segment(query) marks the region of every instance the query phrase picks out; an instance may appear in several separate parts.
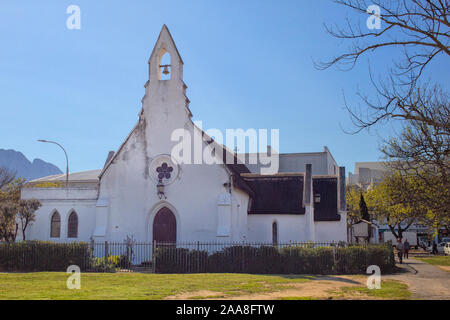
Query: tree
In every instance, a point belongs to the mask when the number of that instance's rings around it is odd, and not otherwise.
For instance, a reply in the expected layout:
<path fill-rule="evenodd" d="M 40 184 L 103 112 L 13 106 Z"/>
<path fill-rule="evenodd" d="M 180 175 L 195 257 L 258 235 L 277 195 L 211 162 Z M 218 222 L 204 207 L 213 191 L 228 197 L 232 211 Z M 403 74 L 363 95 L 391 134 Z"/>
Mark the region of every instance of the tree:
<path fill-rule="evenodd" d="M 363 193 L 360 194 L 359 209 L 361 218 L 365 220 L 370 222 L 371 220 L 367 206 L 364 198 Z"/>
<path fill-rule="evenodd" d="M 23 240 L 26 240 L 26 234 L 25 232 L 29 224 L 35 221 L 35 213 L 41 206 L 41 204 L 39 200 L 33 199 L 29 199 L 31 200 L 20 200 L 19 202 L 17 218 L 19 220 L 22 233 Z"/>
<path fill-rule="evenodd" d="M 359 206 L 360 194 L 365 191 L 359 187 L 355 185 L 347 185 L 346 190 L 347 217 L 348 222 L 349 226 L 361 220 L 361 216 Z"/>
<path fill-rule="evenodd" d="M 352 23 L 347 17 L 346 22 L 346 29 L 326 26 L 327 31 L 335 38 L 354 41 L 353 45 L 349 51 L 335 57 L 328 62 L 318 64 L 318 67 L 327 68 L 333 65 L 339 65 L 350 68 L 354 66 L 359 58 L 363 55 L 378 51 L 387 47 L 401 48 L 403 52 L 403 58 L 395 64 L 396 70 L 394 74 L 400 77 L 405 76 L 409 78 L 409 83 L 417 81 L 426 66 L 438 55 L 450 56 L 450 49 L 449 45 L 450 35 L 449 31 L 450 25 L 448 18 L 450 10 L 450 3 L 446 0 L 414 0 L 408 1 L 396 0 L 335 0 L 336 3 L 351 9 L 358 14 L 362 15 L 364 22 L 371 16 L 380 20 L 380 28 L 368 29 L 366 23 Z M 374 15 L 374 11 L 379 8 L 379 12 Z M 364 25 L 364 31 L 360 28 Z"/>
<path fill-rule="evenodd" d="M 420 197 L 421 185 L 417 183 L 415 176 L 403 176 L 396 171 L 385 176 L 381 182 L 370 189 L 367 194 L 367 201 L 369 209 L 377 220 L 382 223 L 386 223 L 393 234 L 397 238 L 402 238 L 402 233 L 409 229 L 412 224 L 422 220 L 426 213 L 424 206 L 420 205 Z"/>
<path fill-rule="evenodd" d="M 35 212 L 40 208 L 41 204 L 37 199 L 23 200 L 20 199 L 21 189 L 24 186 L 25 180 L 19 178 L 11 181 L 0 190 L 0 241 L 13 242 L 15 241 L 18 233 L 19 227 L 22 233 L 23 239 L 24 241 L 27 227 L 35 220 Z"/>
<path fill-rule="evenodd" d="M 15 218 L 17 214 L 17 206 L 13 203 L 9 201 L 0 201 L 0 241 L 12 242 L 15 241 L 17 234 L 18 226 L 17 226 Z"/>
<path fill-rule="evenodd" d="M 375 98 L 359 92 L 357 94 L 367 109 L 355 108 L 345 105 L 358 132 L 386 120 L 397 119 L 419 121 L 449 129 L 448 117 L 445 121 L 437 120 L 427 112 L 417 108 L 415 104 L 408 103 L 408 98 L 421 86 L 420 81 L 424 71 L 431 61 L 440 56 L 446 59 L 450 58 L 450 25 L 448 17 L 450 9 L 450 2 L 440 0 L 418 0 L 404 1 L 372 0 L 368 1 L 360 0 L 337 0 L 335 2 L 356 12 L 364 20 L 356 22 L 347 19 L 345 28 L 326 26 L 326 30 L 335 38 L 353 41 L 351 48 L 346 52 L 336 56 L 327 62 L 320 62 L 315 64 L 317 68 L 324 69 L 334 66 L 343 67 L 345 71 L 351 69 L 363 55 L 375 54 L 384 48 L 397 48 L 402 50 L 402 58 L 398 59 L 390 69 L 389 75 L 383 80 L 375 82 L 371 72 L 371 80 L 377 94 Z M 372 15 L 371 9 L 374 5 L 379 7 L 380 13 L 376 18 L 380 19 L 382 25 L 379 30 L 366 28 L 366 19 Z"/>
<path fill-rule="evenodd" d="M 0 167 L 0 190 L 3 189 L 3 188 L 14 180 L 16 173 L 10 170 L 5 167 Z"/>
<path fill-rule="evenodd" d="M 420 198 L 415 194 L 414 204 L 423 212 L 423 220 L 433 227 L 448 225 L 450 210 L 449 176 L 450 170 L 450 112 L 449 93 L 432 80 L 423 79 L 425 69 L 439 57 L 448 63 L 450 56 L 450 25 L 449 20 L 450 4 L 449 0 L 396 0 L 336 0 L 335 2 L 355 12 L 364 22 L 346 20 L 346 27 L 326 27 L 328 32 L 335 38 L 353 42 L 349 50 L 323 63 L 316 63 L 317 68 L 324 69 L 334 66 L 342 67 L 346 70 L 353 68 L 362 56 L 375 54 L 386 48 L 400 49 L 401 53 L 390 68 L 385 77 L 375 82 L 374 75 L 370 71 L 370 79 L 375 90 L 375 95 L 368 95 L 358 91 L 357 94 L 363 103 L 355 108 L 344 102 L 354 126 L 353 134 L 387 121 L 402 120 L 403 127 L 400 135 L 384 143 L 382 150 L 388 159 L 392 169 L 401 175 L 397 180 L 391 179 L 390 183 L 397 182 L 402 186 L 409 184 L 421 190 Z M 366 28 L 366 21 L 370 16 L 379 20 L 381 24 L 379 29 Z M 373 9 L 379 9 L 377 15 L 373 17 Z"/>
<path fill-rule="evenodd" d="M 405 125 L 399 135 L 385 142 L 382 152 L 386 155 L 390 168 L 405 176 L 414 176 L 418 179 L 414 182 L 421 187 L 421 205 L 425 206 L 428 212 L 433 212 L 436 216 L 436 222 L 448 220 L 450 212 L 450 129 L 437 126 L 420 121 L 412 120 Z M 437 91 L 433 91 L 412 96 L 411 100 L 418 108 L 424 110 L 426 105 L 430 111 L 430 117 L 434 117 L 439 122 L 450 121 L 450 105 L 448 97 Z"/>

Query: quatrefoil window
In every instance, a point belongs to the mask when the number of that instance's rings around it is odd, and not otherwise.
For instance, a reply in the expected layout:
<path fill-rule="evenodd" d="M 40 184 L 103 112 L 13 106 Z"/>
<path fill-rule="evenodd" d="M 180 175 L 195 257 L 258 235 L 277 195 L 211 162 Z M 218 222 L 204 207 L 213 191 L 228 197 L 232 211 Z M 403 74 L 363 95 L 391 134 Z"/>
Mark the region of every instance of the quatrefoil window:
<path fill-rule="evenodd" d="M 168 165 L 165 161 L 161 166 L 157 167 L 156 170 L 158 173 L 158 178 L 160 181 L 164 178 L 166 179 L 170 179 L 171 175 L 172 170 L 173 172 L 173 167 L 169 166 Z"/>

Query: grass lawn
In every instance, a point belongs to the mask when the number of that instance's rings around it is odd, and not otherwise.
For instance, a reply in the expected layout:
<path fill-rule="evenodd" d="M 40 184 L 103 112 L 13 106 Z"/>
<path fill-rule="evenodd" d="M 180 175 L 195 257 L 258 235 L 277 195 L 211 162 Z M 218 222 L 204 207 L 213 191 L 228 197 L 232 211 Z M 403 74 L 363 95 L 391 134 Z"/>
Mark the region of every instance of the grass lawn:
<path fill-rule="evenodd" d="M 167 297 L 190 299 L 246 297 L 264 295 L 273 295 L 269 299 L 298 299 L 304 300 L 320 298 L 324 299 L 324 295 L 314 296 L 309 296 L 313 290 L 317 288 L 318 283 L 327 286 L 326 281 L 318 281 L 317 277 L 305 275 L 262 275 L 240 274 L 178 274 L 102 273 L 82 273 L 81 278 L 81 290 L 70 290 L 66 288 L 66 282 L 69 275 L 65 273 L 55 272 L 37 272 L 35 273 L 0 273 L 0 299 L 88 299 L 92 300 L 101 299 L 163 299 Z M 392 281 L 382 281 L 382 290 L 369 290 L 357 282 L 350 288 L 347 283 L 336 282 L 340 285 L 331 292 L 324 289 L 323 293 L 328 297 L 342 299 L 358 297 L 363 298 L 407 299 L 410 295 L 406 285 Z M 284 296 L 286 290 L 295 290 L 302 287 L 305 294 L 290 296 Z M 354 276 L 359 280 L 362 276 Z"/>
<path fill-rule="evenodd" d="M 450 266 L 450 256 L 432 256 L 434 257 L 420 258 L 415 258 L 417 259 L 432 265 L 441 266 Z"/>
<path fill-rule="evenodd" d="M 429 264 L 433 265 L 447 272 L 450 272 L 450 256 L 433 256 L 431 257 L 421 258 L 417 258 L 417 259 Z"/>
<path fill-rule="evenodd" d="M 381 281 L 381 288 L 376 290 L 372 290 L 362 286 L 360 287 L 346 287 L 341 289 L 340 291 L 334 292 L 337 296 L 337 297 L 342 296 L 349 298 L 351 296 L 365 296 L 375 299 L 379 298 L 392 300 L 397 299 L 401 299 L 403 300 L 411 298 L 411 294 L 408 289 L 407 285 L 397 281 L 391 280 Z"/>
<path fill-rule="evenodd" d="M 312 277 L 302 276 L 251 275 L 247 274 L 156 274 L 122 273 L 109 274 L 99 273 L 81 273 L 81 290 L 68 290 L 65 285 L 69 275 L 65 273 L 53 272 L 38 272 L 36 273 L 22 273 L 0 274 L 0 299 L 162 299 L 166 297 L 187 292 L 195 292 L 203 290 L 216 291 L 219 297 L 224 296 L 233 296 L 256 293 L 271 292 L 285 288 L 286 284 L 307 282 Z M 199 296 L 195 298 L 203 298 Z"/>

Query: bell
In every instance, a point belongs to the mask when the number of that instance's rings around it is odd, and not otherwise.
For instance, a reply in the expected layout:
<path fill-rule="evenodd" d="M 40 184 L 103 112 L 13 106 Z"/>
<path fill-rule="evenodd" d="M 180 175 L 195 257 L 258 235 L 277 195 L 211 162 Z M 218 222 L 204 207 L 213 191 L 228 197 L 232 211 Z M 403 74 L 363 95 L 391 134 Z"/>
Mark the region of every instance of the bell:
<path fill-rule="evenodd" d="M 166 65 L 165 64 L 164 69 L 162 73 L 165 75 L 168 75 L 170 73 L 168 69 L 168 66 Z"/>

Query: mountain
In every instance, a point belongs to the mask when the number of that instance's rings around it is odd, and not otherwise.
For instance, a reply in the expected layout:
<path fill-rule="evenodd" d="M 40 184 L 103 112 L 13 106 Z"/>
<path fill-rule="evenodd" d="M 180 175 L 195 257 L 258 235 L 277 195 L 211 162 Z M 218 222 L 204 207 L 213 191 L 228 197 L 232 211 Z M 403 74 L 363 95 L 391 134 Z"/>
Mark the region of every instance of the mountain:
<path fill-rule="evenodd" d="M 61 174 L 62 172 L 58 167 L 50 163 L 44 161 L 40 159 L 35 159 L 31 162 L 20 152 L 14 150 L 10 150 L 0 149 L 0 167 L 5 167 L 13 171 L 17 171 L 16 177 L 26 178 L 26 180 L 30 180 L 56 174 Z"/>

